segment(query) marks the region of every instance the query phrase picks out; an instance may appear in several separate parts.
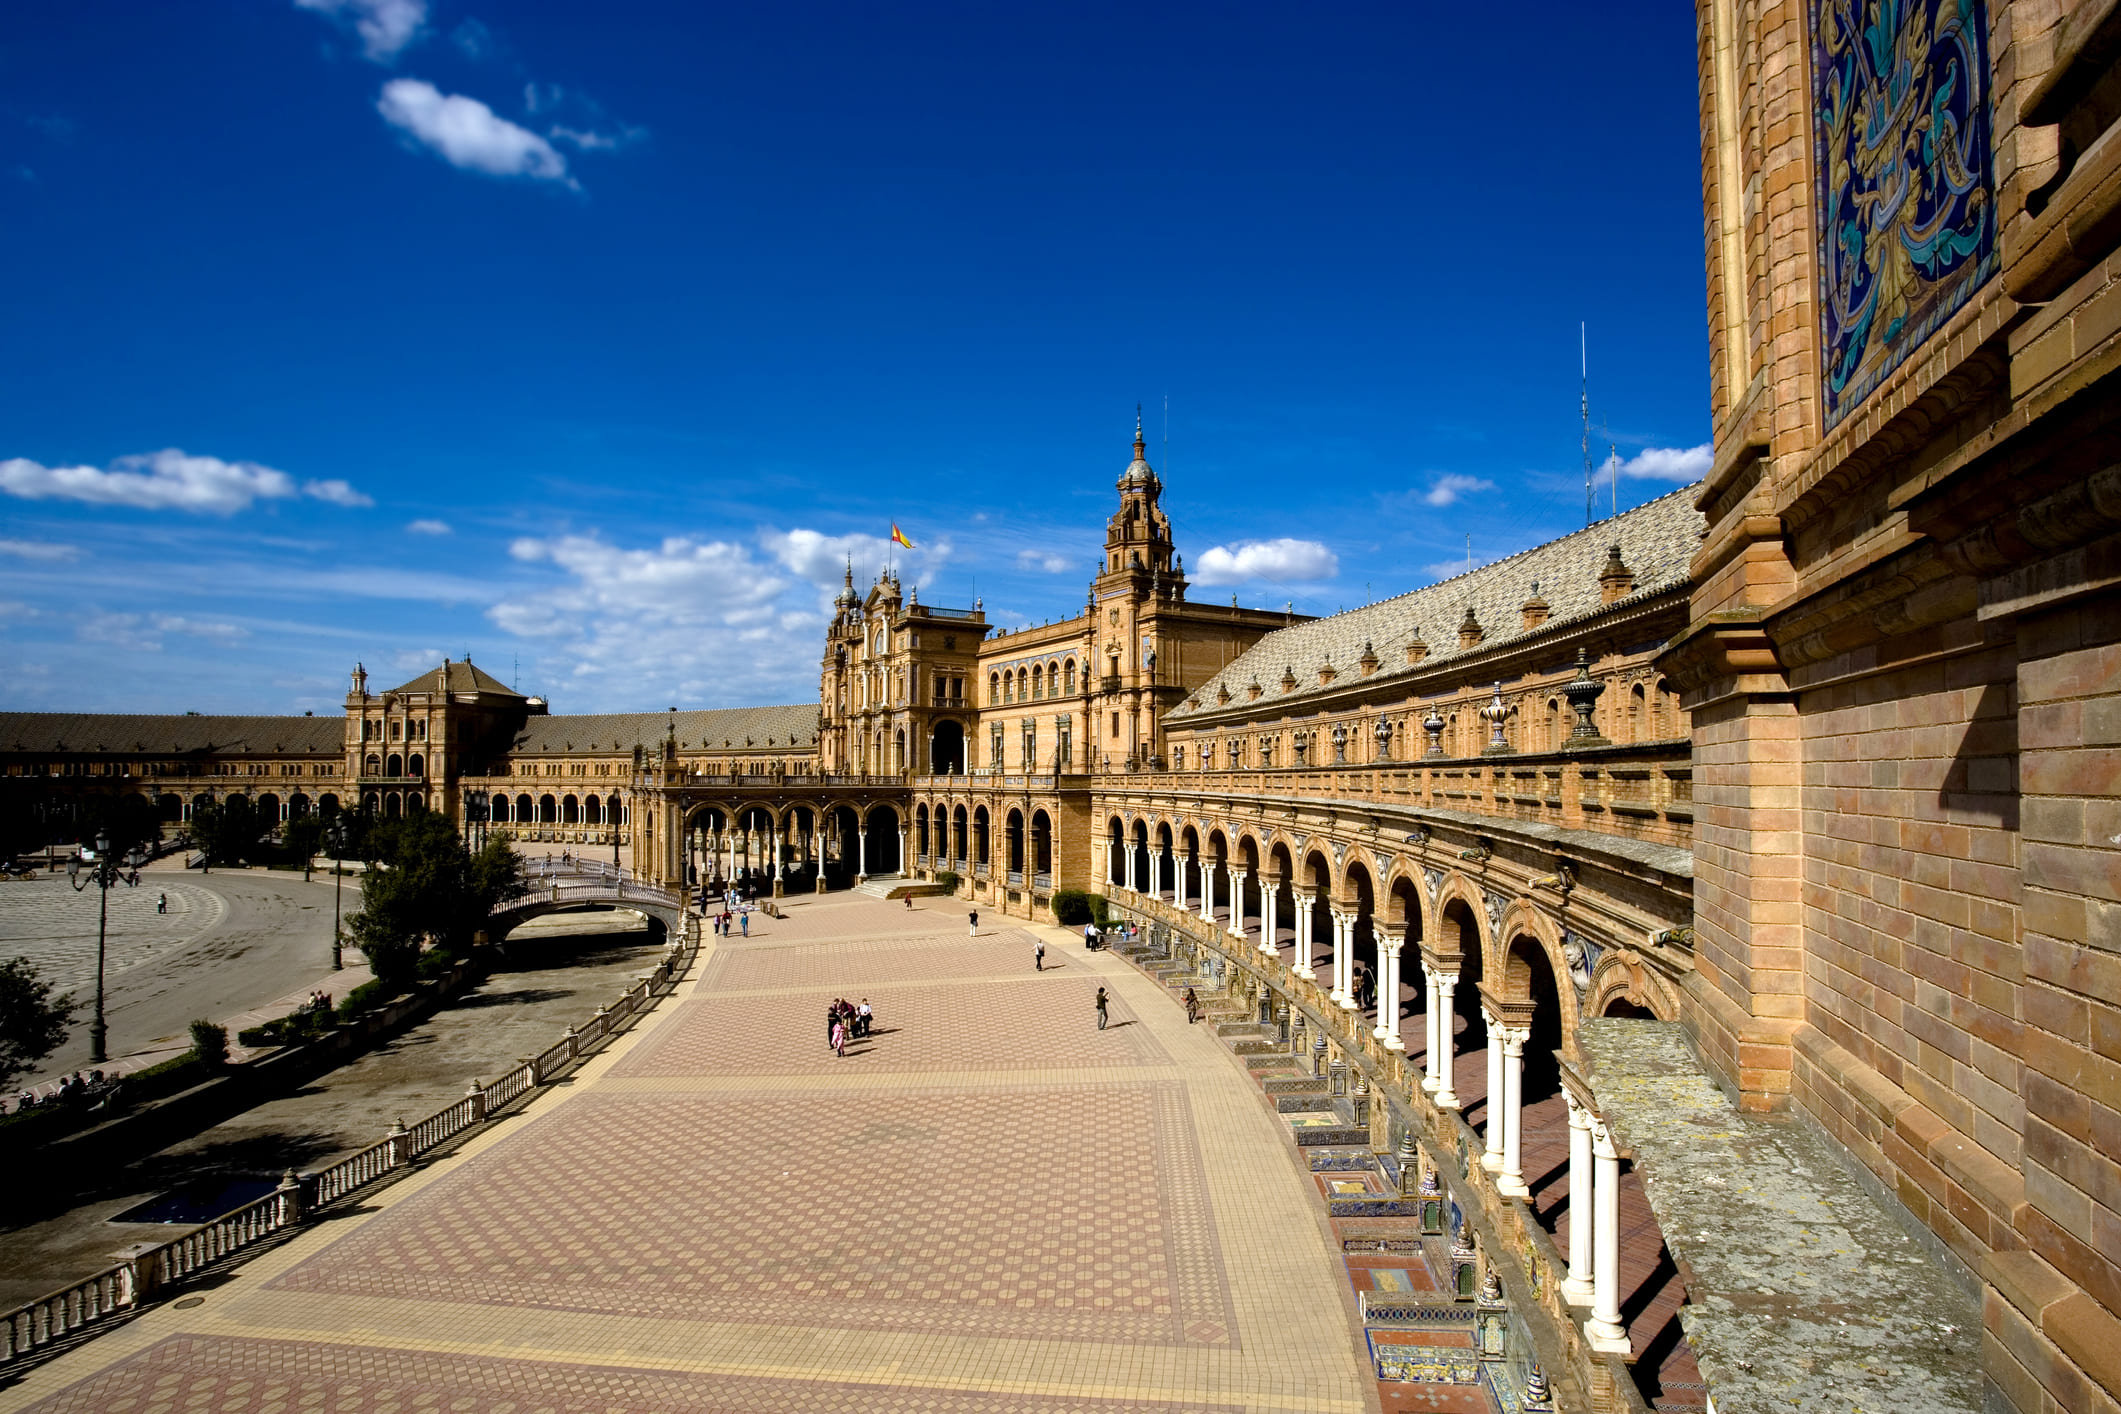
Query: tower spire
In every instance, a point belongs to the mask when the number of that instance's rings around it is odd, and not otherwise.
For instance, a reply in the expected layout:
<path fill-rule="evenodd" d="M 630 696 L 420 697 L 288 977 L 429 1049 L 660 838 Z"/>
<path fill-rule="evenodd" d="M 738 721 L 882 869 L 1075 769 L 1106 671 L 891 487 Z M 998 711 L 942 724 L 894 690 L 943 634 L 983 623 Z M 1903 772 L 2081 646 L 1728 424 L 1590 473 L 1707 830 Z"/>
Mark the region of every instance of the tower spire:
<path fill-rule="evenodd" d="M 1145 442 L 1143 428 L 1142 405 L 1137 403 L 1137 423 L 1134 441 L 1134 460 L 1139 461 L 1145 461 Z"/>

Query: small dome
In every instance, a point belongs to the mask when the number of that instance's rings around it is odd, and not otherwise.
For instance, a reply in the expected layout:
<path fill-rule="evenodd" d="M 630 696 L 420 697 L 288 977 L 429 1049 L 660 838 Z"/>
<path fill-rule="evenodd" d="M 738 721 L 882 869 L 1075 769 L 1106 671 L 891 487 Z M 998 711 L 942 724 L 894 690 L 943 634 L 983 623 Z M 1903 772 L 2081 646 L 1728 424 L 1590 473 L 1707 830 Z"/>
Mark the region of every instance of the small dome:
<path fill-rule="evenodd" d="M 1133 458 L 1117 483 L 1121 490 L 1131 486 L 1155 486 L 1159 484 L 1153 470 L 1145 459 L 1145 445 L 1138 408 L 1136 433 L 1133 444 Z"/>

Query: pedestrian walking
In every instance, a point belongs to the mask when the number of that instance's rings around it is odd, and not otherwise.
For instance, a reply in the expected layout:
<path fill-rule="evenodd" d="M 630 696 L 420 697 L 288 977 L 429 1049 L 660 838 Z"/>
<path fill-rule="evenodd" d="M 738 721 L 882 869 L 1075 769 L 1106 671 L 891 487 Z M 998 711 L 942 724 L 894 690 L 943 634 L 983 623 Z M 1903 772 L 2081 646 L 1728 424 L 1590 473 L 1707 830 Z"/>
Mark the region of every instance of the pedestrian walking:
<path fill-rule="evenodd" d="M 837 1057 L 844 1058 L 845 1051 L 846 1028 L 843 1021 L 835 1015 L 831 1032 L 831 1041 L 832 1047 Z"/>
<path fill-rule="evenodd" d="M 856 1035 L 861 1038 L 865 1038 L 869 1036 L 872 1024 L 873 1012 L 867 999 L 863 998 L 857 1010 Z"/>
<path fill-rule="evenodd" d="M 743 937 L 748 938 L 749 922 L 750 913 L 746 912 L 739 915 L 739 922 Z"/>
<path fill-rule="evenodd" d="M 978 923 L 979 919 L 978 912 L 975 908 L 968 913 L 969 927 L 969 937 L 977 938 Z"/>
<path fill-rule="evenodd" d="M 834 1033 L 839 1024 L 839 1001 L 835 1000 L 828 1006 L 827 1021 L 827 1031 L 828 1049 L 835 1048 Z"/>
<path fill-rule="evenodd" d="M 157 910 L 157 914 L 166 914 L 168 911 L 168 898 L 166 892 L 159 895 L 158 899 Z"/>
<path fill-rule="evenodd" d="M 1035 946 L 1035 970 L 1043 972 L 1043 958 L 1045 954 L 1045 947 L 1043 941 L 1038 941 Z"/>
<path fill-rule="evenodd" d="M 904 901 L 907 909 L 910 910 L 914 909 L 913 897 L 910 893 L 904 896 Z"/>
<path fill-rule="evenodd" d="M 1184 1008 L 1188 1017 L 1189 1025 L 1196 1023 L 1199 1017 L 1200 1003 L 1194 988 L 1188 987 L 1185 991 L 1182 999 Z"/>
<path fill-rule="evenodd" d="M 1107 1028 L 1108 1020 L 1108 997 L 1107 990 L 1101 986 L 1097 990 L 1095 1001 L 1097 1021 L 1097 1028 L 1101 1030 Z"/>
<path fill-rule="evenodd" d="M 1086 950 L 1095 950 L 1097 946 L 1097 930 L 1094 923 L 1085 923 L 1084 928 L 1084 943 Z"/>

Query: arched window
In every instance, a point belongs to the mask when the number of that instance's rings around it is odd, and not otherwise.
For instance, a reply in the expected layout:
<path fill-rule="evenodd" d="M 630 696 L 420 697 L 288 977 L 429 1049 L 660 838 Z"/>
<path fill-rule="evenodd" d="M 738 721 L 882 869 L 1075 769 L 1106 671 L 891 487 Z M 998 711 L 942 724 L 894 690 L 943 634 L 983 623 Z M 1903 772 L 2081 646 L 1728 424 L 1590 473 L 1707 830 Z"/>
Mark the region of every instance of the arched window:
<path fill-rule="evenodd" d="M 1076 673 L 1076 666 L 1072 659 L 1068 659 L 1064 665 L 1064 690 L 1066 695 L 1073 696 L 1076 691 L 1075 677 Z"/>
<path fill-rule="evenodd" d="M 424 756 L 420 754 L 414 754 L 409 757 L 408 764 L 408 775 L 413 778 L 424 778 Z"/>
<path fill-rule="evenodd" d="M 1632 688 L 1629 701 L 1628 730 L 1627 740 L 1632 742 L 1644 739 L 1644 728 L 1646 724 L 1646 695 L 1644 686 L 1639 683 Z"/>
<path fill-rule="evenodd" d="M 1550 698 L 1546 706 L 1544 747 L 1549 750 L 1558 750 L 1563 742 L 1559 699 Z"/>
<path fill-rule="evenodd" d="M 585 797 L 583 804 L 583 817 L 586 824 L 597 825 L 603 823 L 602 811 L 598 795 L 591 794 Z"/>
<path fill-rule="evenodd" d="M 382 760 L 378 754 L 370 753 L 364 759 L 363 775 L 374 776 L 381 774 Z"/>
<path fill-rule="evenodd" d="M 1032 700 L 1044 699 L 1045 694 L 1045 679 L 1043 665 L 1034 665 L 1032 672 Z"/>
<path fill-rule="evenodd" d="M 388 777 L 396 778 L 403 776 L 403 762 L 400 755 L 393 753 L 386 759 L 385 773 Z"/>
<path fill-rule="evenodd" d="M 569 794 L 561 800 L 561 822 L 569 825 L 579 823 L 580 817 L 579 803 L 575 795 Z"/>
<path fill-rule="evenodd" d="M 504 794 L 495 793 L 491 798 L 489 804 L 489 821 L 496 824 L 505 823 L 509 820 L 509 798 Z"/>
<path fill-rule="evenodd" d="M 995 705 L 1001 703 L 1000 677 L 998 673 L 990 673 L 988 701 L 989 705 Z"/>
<path fill-rule="evenodd" d="M 539 823 L 550 824 L 557 823 L 558 805 L 555 797 L 549 793 L 540 797 L 538 804 L 538 817 Z"/>
<path fill-rule="evenodd" d="M 1015 676 L 1013 672 L 1003 675 L 1003 702 L 1008 703 L 1015 701 Z"/>
<path fill-rule="evenodd" d="M 535 822 L 533 802 L 531 797 L 527 793 L 517 795 L 514 816 L 515 821 L 524 823 Z"/>

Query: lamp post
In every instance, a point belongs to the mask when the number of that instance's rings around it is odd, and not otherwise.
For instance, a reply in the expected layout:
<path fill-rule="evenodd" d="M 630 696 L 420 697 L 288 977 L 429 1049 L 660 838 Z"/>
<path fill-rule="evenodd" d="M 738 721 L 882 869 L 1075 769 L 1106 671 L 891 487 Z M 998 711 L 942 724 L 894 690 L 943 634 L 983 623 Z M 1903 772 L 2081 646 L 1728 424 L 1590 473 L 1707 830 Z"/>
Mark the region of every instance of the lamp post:
<path fill-rule="evenodd" d="M 326 841 L 334 860 L 334 926 L 332 938 L 332 965 L 334 970 L 343 970 L 343 943 L 340 927 L 341 900 L 343 891 L 343 858 L 347 837 L 347 827 L 344 814 L 333 816 L 326 829 Z"/>
<path fill-rule="evenodd" d="M 90 1026 L 91 1060 L 99 1064 L 108 1061 L 105 1003 L 105 971 L 107 952 L 107 927 L 108 893 L 119 874 L 121 864 L 128 869 L 136 869 L 147 862 L 146 855 L 137 848 L 130 850 L 122 861 L 113 857 L 107 832 L 99 831 L 94 842 L 94 867 L 88 880 L 81 877 L 79 854 L 69 861 L 69 880 L 77 893 L 94 883 L 101 889 L 94 1015 Z"/>

